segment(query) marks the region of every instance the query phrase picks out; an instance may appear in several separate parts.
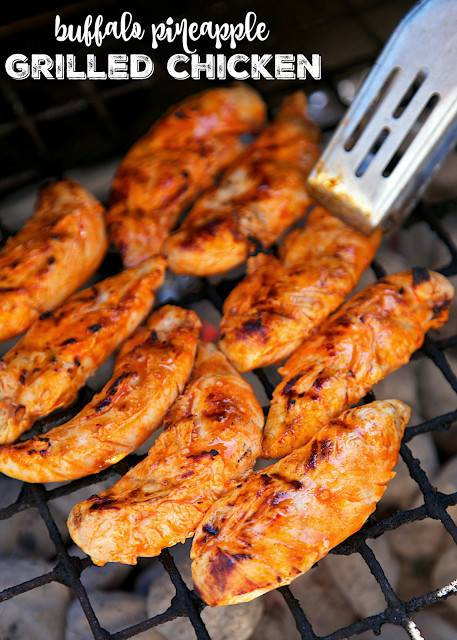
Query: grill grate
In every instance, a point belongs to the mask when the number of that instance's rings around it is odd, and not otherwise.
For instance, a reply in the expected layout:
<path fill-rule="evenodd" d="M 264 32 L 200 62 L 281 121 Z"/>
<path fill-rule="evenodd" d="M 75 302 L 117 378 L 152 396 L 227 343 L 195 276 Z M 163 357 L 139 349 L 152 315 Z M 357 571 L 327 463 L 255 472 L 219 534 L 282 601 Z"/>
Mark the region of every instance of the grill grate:
<path fill-rule="evenodd" d="M 72 167 L 90 164 L 96 160 L 110 158 L 126 150 L 130 145 L 169 104 L 192 92 L 200 91 L 204 83 L 173 83 L 160 72 L 158 77 L 144 82 L 121 83 L 113 87 L 106 83 L 73 83 L 61 93 L 65 96 L 57 105 L 44 98 L 46 106 L 33 112 L 27 104 L 27 85 L 0 80 L 0 111 L 10 114 L 0 126 L 0 143 L 5 150 L 7 162 L 3 166 L 16 169 L 0 177 L 0 194 L 4 195 L 39 178 L 62 174 Z M 434 489 L 418 460 L 414 458 L 408 443 L 420 434 L 449 428 L 457 419 L 457 409 L 407 428 L 400 452 L 411 476 L 422 492 L 424 503 L 417 508 L 396 512 L 381 520 L 370 517 L 361 530 L 330 552 L 337 554 L 360 554 L 383 592 L 386 602 L 386 610 L 323 636 L 317 636 L 298 601 L 288 587 L 280 587 L 281 592 L 303 639 L 340 640 L 370 629 L 376 633 L 386 621 L 402 627 L 413 640 L 420 636 L 409 615 L 457 593 L 457 578 L 447 586 L 405 601 L 397 596 L 367 541 L 409 523 L 429 518 L 440 521 L 457 545 L 457 527 L 446 510 L 457 503 L 457 493 L 445 494 Z M 52 571 L 0 592 L 0 603 L 53 581 L 63 584 L 72 590 L 79 601 L 96 640 L 123 640 L 181 616 L 188 617 L 199 640 L 210 639 L 200 614 L 205 605 L 185 584 L 168 550 L 164 550 L 159 557 L 177 592 L 169 608 L 147 620 L 112 634 L 101 627 L 80 577 L 82 572 L 92 564 L 89 558 L 81 559 L 70 555 L 49 508 L 49 502 L 116 475 L 122 475 L 145 456 L 132 454 L 118 464 L 92 476 L 49 489 L 39 485 L 23 484 L 16 501 L 0 510 L 0 520 L 5 520 L 26 509 L 37 508 L 56 550 L 56 564 Z M 305 6 L 290 0 L 281 6 L 282 12 L 267 3 L 251 3 L 250 7 L 270 24 L 278 23 L 277 40 L 267 44 L 273 51 L 301 51 L 303 38 L 314 36 L 318 42 L 324 42 L 322 34 L 349 20 L 359 31 L 365 44 L 354 53 L 349 48 L 344 59 L 335 60 L 325 68 L 321 83 L 305 84 L 307 91 L 324 91 L 332 107 L 321 122 L 324 130 L 330 131 L 345 110 L 338 93 L 338 82 L 372 62 L 389 32 L 411 3 L 343 0 L 318 4 L 310 0 Z M 440 204 L 419 204 L 410 218 L 409 225 L 424 221 L 449 251 L 450 261 L 439 271 L 447 276 L 457 275 L 457 249 L 441 220 L 445 214 L 457 213 L 457 201 L 451 200 Z M 445 355 L 457 345 L 457 335 L 442 339 L 428 337 L 415 357 L 431 359 L 457 395 L 457 379 Z M 90 146 L 73 149 L 74 138 L 56 154 L 55 144 L 62 126 L 70 126 L 76 130 L 89 113 L 92 119 L 89 127 L 97 127 L 97 139 L 104 143 L 95 155 Z M 176 300 L 184 306 L 205 300 L 220 312 L 225 298 L 236 282 L 223 280 L 218 285 L 202 278 L 198 291 Z M 92 390 L 84 388 L 73 406 L 42 419 L 34 427 L 35 432 L 46 430 L 74 415 L 91 398 Z M 283 96 L 296 87 L 296 82 L 257 83 L 273 109 Z M 224 20 L 246 8 L 241 0 L 227 8 L 223 3 L 208 3 L 205 19 L 213 17 L 224 7 Z M 18 23 L 12 28 L 0 28 L 0 50 L 6 51 L 13 36 L 26 35 L 27 21 L 23 27 Z M 25 136 L 30 162 L 18 161 L 9 141 L 19 133 Z M 382 34 L 373 18 L 380 10 L 388 11 L 390 6 L 391 17 Z M 119 260 L 110 253 L 101 269 L 104 275 L 119 269 Z M 265 370 L 255 372 L 270 399 L 273 387 Z M 122 123 L 128 109 L 137 114 L 134 125 L 125 132 Z M 295 28 L 297 43 L 286 29 L 294 31 L 293 13 L 303 16 L 304 29 Z M 382 265 L 376 260 L 371 266 L 375 277 L 386 274 Z M 100 9 L 101 3 L 84 2 L 85 13 Z M 31 34 L 39 39 L 43 26 Z M 141 21 L 141 2 L 137 12 L 134 16 Z M 38 23 L 49 27 L 50 21 L 44 20 Z M 50 145 L 48 126 L 54 137 Z M 365 400 L 371 401 L 375 398 L 372 392 Z M 341 41 L 337 41 L 335 48 L 341 48 Z"/>

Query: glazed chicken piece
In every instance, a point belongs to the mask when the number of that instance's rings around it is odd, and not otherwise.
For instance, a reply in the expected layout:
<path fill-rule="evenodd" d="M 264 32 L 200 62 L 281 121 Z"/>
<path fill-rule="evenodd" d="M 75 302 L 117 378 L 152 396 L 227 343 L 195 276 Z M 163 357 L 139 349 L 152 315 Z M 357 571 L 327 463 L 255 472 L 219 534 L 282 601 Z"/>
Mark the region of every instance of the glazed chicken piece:
<path fill-rule="evenodd" d="M 201 323 L 194 312 L 171 306 L 164 306 L 148 318 L 147 327 L 140 327 L 121 349 L 117 358 L 112 378 L 82 411 L 69 422 L 24 442 L 0 447 L 0 471 L 12 477 L 29 482 L 55 482 L 75 479 L 98 472 L 122 459 L 143 443 L 161 424 L 166 411 L 183 389 L 192 369 Z"/>
<path fill-rule="evenodd" d="M 305 340 L 280 370 L 284 380 L 275 388 L 266 425 L 261 455 L 266 458 L 277 458 L 287 454 L 309 441 L 315 433 L 331 419 L 364 397 L 373 385 L 408 361 L 414 351 L 421 347 L 427 330 L 439 328 L 447 321 L 454 288 L 444 276 L 423 268 L 415 268 L 383 278 L 367 287 L 347 302 L 321 325 L 320 329 Z"/>
<path fill-rule="evenodd" d="M 213 187 L 200 197 L 180 227 L 166 242 L 164 250 L 170 268 L 176 273 L 203 276 L 225 272 L 246 260 L 249 252 L 258 245 L 263 248 L 271 246 L 290 225 L 303 216 L 311 202 L 306 191 L 306 178 L 320 155 L 319 134 L 317 126 L 306 118 L 306 100 L 303 92 L 297 92 L 284 100 L 282 107 L 275 119 L 241 157 L 226 171 L 220 184 Z"/>
<path fill-rule="evenodd" d="M 190 97 L 170 109 L 132 148 L 121 163 L 114 179 L 107 221 L 111 238 L 122 257 L 125 265 L 132 266 L 159 252 L 165 239 L 181 213 L 192 203 L 201 192 L 212 184 L 215 177 L 239 155 L 246 145 L 240 138 L 241 134 L 257 133 L 265 124 L 265 105 L 256 91 L 244 85 L 209 90 Z"/>
<path fill-rule="evenodd" d="M 250 475 L 211 507 L 198 526 L 191 551 L 193 580 L 199 597 L 212 606 L 233 604 L 248 601 L 268 591 L 287 584 L 310 568 L 333 548 L 362 527 L 386 489 L 386 483 L 396 474 L 391 471 L 397 461 L 401 440 L 411 409 L 399 400 L 385 400 L 349 410 L 320 430 L 310 442 L 269 467 Z"/>
<path fill-rule="evenodd" d="M 72 538 L 92 559 L 95 564 L 103 565 L 110 560 L 135 565 L 139 556 L 155 556 L 164 548 L 185 540 L 192 535 L 199 521 L 207 510 L 227 489 L 230 482 L 252 468 L 260 451 L 261 436 L 264 419 L 262 411 L 250 387 L 235 371 L 215 346 L 209 343 L 200 343 L 191 380 L 185 390 L 168 412 L 164 422 L 165 430 L 159 437 L 145 459 L 130 471 L 110 489 L 75 506 L 69 516 L 68 525 Z"/>
<path fill-rule="evenodd" d="M 154 300 L 154 292 L 163 281 L 165 266 L 163 258 L 153 258 L 133 269 L 127 270 L 73 295 L 53 311 L 46 312 L 40 316 L 16 345 L 0 360 L 0 444 L 11 443 L 32 425 L 37 418 L 46 415 L 58 407 L 69 405 L 76 397 L 78 391 L 89 377 L 141 323 L 151 310 Z"/>
<path fill-rule="evenodd" d="M 8 239 L 0 254 L 0 341 L 9 339 L 25 331 L 40 314 L 55 307 L 84 283 L 100 264 L 107 249 L 107 239 L 101 204 L 72 179 L 46 185 L 40 190 L 34 213 L 17 235 Z"/>
<path fill-rule="evenodd" d="M 247 261 L 248 276 L 233 289 L 224 305 L 224 314 L 221 321 L 219 347 L 240 372 L 280 362 L 290 355 L 317 326 L 332 312 L 340 306 L 357 283 L 362 273 L 372 260 L 382 238 L 380 229 L 368 237 L 350 227 L 320 207 L 316 207 L 310 214 L 305 228 L 292 231 L 286 239 L 281 249 L 281 260 L 261 253 Z"/>

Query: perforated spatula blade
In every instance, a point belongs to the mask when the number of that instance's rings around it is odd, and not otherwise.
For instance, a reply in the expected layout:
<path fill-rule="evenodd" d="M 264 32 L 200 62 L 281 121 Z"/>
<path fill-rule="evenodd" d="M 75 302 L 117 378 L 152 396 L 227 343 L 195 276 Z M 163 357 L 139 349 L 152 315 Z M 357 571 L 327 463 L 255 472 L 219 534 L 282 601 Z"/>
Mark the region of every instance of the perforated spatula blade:
<path fill-rule="evenodd" d="M 431 176 L 457 138 L 457 0 L 422 0 L 406 15 L 396 29 L 372 69 L 319 161 L 308 178 L 308 187 L 311 195 L 326 208 L 368 234 L 380 225 L 387 229 L 405 216 L 411 208 Z"/>

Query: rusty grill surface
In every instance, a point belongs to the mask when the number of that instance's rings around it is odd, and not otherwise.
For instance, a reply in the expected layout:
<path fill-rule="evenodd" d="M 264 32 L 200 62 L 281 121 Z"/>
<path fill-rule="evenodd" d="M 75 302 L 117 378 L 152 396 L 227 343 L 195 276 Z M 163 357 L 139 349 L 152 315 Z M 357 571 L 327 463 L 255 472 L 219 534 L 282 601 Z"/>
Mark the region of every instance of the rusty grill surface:
<path fill-rule="evenodd" d="M 185 95 L 200 90 L 210 83 L 177 83 L 160 74 L 147 81 L 118 83 L 74 82 L 56 91 L 55 84 L 43 81 L 33 86 L 2 79 L 0 83 L 0 145 L 4 169 L 0 179 L 0 194 L 5 195 L 37 179 L 60 176 L 73 167 L 117 157 L 138 137 L 165 108 Z M 323 131 L 330 131 L 344 110 L 337 88 L 338 82 L 371 63 L 398 19 L 411 3 L 390 3 L 392 12 L 389 24 L 383 24 L 384 34 L 379 33 L 371 17 L 389 2 L 347 1 L 316 3 L 310 0 L 306 4 L 282 3 L 282 12 L 267 3 L 258 6 L 259 16 L 273 26 L 273 19 L 279 25 L 269 46 L 274 51 L 293 51 L 306 36 L 317 43 L 313 50 L 322 52 L 324 65 L 322 82 L 300 83 L 307 92 L 324 90 L 331 107 L 320 121 Z M 185 584 L 168 549 L 158 556 L 177 590 L 169 608 L 140 623 L 112 634 L 102 628 L 80 579 L 81 573 L 92 564 L 90 559 L 71 556 L 49 509 L 51 501 L 85 487 L 89 496 L 91 484 L 118 474 L 123 474 L 145 456 L 134 454 L 99 474 L 49 489 L 41 485 L 24 484 L 15 502 L 0 510 L 0 521 L 26 509 L 37 508 L 55 546 L 57 563 L 51 572 L 0 592 L 0 603 L 55 580 L 71 588 L 80 603 L 96 640 L 122 640 L 183 615 L 190 619 L 199 640 L 210 639 L 200 615 L 205 605 Z M 370 629 L 376 632 L 386 622 L 401 626 L 413 640 L 420 637 L 409 615 L 457 593 L 457 578 L 447 586 L 404 602 L 397 596 L 367 541 L 406 524 L 427 518 L 438 519 L 457 545 L 457 526 L 446 510 L 457 503 L 457 492 L 447 495 L 435 490 L 418 460 L 413 457 L 408 443 L 419 434 L 449 428 L 457 419 L 457 394 L 456 410 L 407 428 L 400 453 L 423 496 L 423 505 L 407 511 L 399 511 L 381 520 L 371 516 L 361 530 L 330 552 L 337 554 L 360 554 L 382 590 L 386 601 L 386 610 L 325 635 L 325 640 L 340 640 Z M 457 200 L 431 205 L 419 204 L 407 222 L 407 227 L 424 220 L 448 250 L 449 260 L 439 271 L 447 276 L 457 275 L 457 250 L 441 221 L 444 214 L 457 213 Z M 344 61 L 328 56 L 336 63 L 326 63 L 323 35 L 347 24 L 360 32 L 367 45 L 363 51 L 349 52 Z M 415 358 L 429 358 L 440 370 L 446 383 L 457 393 L 457 379 L 446 358 L 446 352 L 457 345 L 457 335 L 440 340 L 428 337 Z M 216 285 L 202 278 L 193 292 L 173 301 L 185 306 L 200 300 L 207 300 L 220 312 L 225 298 L 237 280 L 223 280 Z M 17 22 L 7 28 L 0 26 L 1 52 L 9 51 L 16 37 L 26 38 L 32 32 L 36 38 L 54 19 L 44 14 L 41 20 Z M 301 607 L 288 587 L 281 587 L 281 591 L 303 640 L 318 638 Z M 38 422 L 32 431 L 43 431 L 72 417 L 90 398 L 93 392 L 86 387 L 80 393 L 77 402 L 68 410 L 60 410 Z M 284 81 L 255 83 L 273 109 L 298 83 Z M 119 269 L 120 261 L 114 253 L 109 253 L 100 270 L 100 278 Z M 273 388 L 265 371 L 261 369 L 255 372 L 270 399 Z M 206 19 L 220 17 L 222 2 L 205 6 Z M 244 2 L 235 2 L 225 9 L 224 20 L 244 10 Z M 107 7 L 101 2 L 84 2 L 84 13 L 102 11 Z M 297 24 L 299 14 L 303 26 L 294 30 L 296 42 L 283 30 Z M 382 277 L 386 271 L 376 260 L 371 267 L 376 277 Z M 85 134 L 76 145 L 74 137 L 80 126 Z M 65 138 L 58 137 L 67 126 L 73 132 Z M 30 108 L 32 91 L 37 93 L 37 104 Z M 138 2 L 137 20 L 146 8 Z M 97 129 L 97 138 L 91 138 L 90 127 Z M 184 3 L 175 15 L 190 8 Z M 192 16 L 197 19 L 201 7 L 197 6 Z M 129 126 L 121 126 L 128 113 Z M 57 92 L 61 101 L 53 105 Z M 251 3 L 248 9 L 257 9 L 256 3 Z M 372 392 L 365 400 L 374 400 Z"/>

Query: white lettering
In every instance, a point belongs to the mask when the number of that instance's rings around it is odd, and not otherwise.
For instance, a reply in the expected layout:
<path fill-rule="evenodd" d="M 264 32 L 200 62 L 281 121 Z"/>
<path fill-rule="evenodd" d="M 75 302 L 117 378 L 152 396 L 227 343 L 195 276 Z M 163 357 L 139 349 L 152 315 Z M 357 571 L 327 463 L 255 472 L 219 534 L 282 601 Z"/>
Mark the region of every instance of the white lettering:
<path fill-rule="evenodd" d="M 238 54 L 231 56 L 227 62 L 227 70 L 230 75 L 234 78 L 238 80 L 244 80 L 249 78 L 249 75 L 247 71 L 237 71 L 235 67 L 237 63 L 242 61 L 249 62 L 249 56 L 242 54 Z"/>
<path fill-rule="evenodd" d="M 14 79 L 19 80 L 28 78 L 30 74 L 30 70 L 28 62 L 27 56 L 20 54 L 11 54 L 7 59 L 5 63 L 5 69 L 8 75 Z"/>
<path fill-rule="evenodd" d="M 110 79 L 121 80 L 128 79 L 128 71 L 127 54 L 108 54 L 108 75 Z"/>
<path fill-rule="evenodd" d="M 175 54 L 170 57 L 167 63 L 167 69 L 169 74 L 175 79 L 180 80 L 188 79 L 190 76 L 188 72 L 184 70 L 180 71 L 176 70 L 177 63 L 182 62 L 189 62 L 189 57 L 184 54 Z"/>
<path fill-rule="evenodd" d="M 130 60 L 130 79 L 145 79 L 151 77 L 154 71 L 154 64 L 150 57 L 146 55 L 142 54 L 132 54 Z M 140 69 L 141 65 L 145 68 Z"/>

